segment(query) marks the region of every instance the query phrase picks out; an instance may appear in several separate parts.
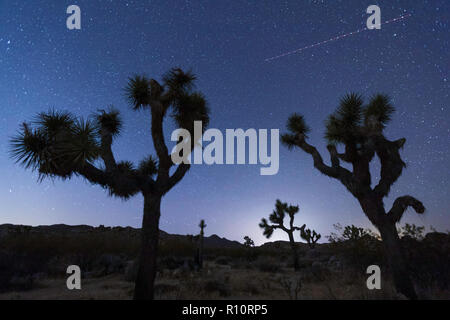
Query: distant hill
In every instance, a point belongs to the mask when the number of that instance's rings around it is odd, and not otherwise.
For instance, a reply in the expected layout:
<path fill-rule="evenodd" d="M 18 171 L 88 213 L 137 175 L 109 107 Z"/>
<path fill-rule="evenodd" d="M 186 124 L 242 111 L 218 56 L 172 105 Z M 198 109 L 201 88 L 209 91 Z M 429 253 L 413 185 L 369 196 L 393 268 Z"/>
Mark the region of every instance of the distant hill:
<path fill-rule="evenodd" d="M 56 235 L 84 234 L 105 232 L 110 233 L 117 233 L 121 235 L 125 234 L 132 238 L 140 236 L 140 229 L 131 227 L 107 227 L 103 226 L 95 227 L 87 225 L 71 225 L 61 224 L 34 226 L 7 224 L 2 224 L 0 227 L 0 240 L 9 235 L 16 234 L 20 234 L 22 235 L 28 233 L 33 234 Z M 241 243 L 223 238 L 222 238 L 215 234 L 204 238 L 204 244 L 205 248 L 238 248 L 243 246 Z M 188 241 L 187 235 L 170 234 L 164 231 L 160 230 L 160 237 L 161 241 L 174 239 Z"/>

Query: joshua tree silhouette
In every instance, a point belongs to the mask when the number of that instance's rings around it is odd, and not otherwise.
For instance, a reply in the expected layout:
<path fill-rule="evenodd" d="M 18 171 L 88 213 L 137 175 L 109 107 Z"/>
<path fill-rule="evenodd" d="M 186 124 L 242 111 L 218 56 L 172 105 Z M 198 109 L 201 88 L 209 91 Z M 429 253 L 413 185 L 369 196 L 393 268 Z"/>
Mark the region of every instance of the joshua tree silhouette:
<path fill-rule="evenodd" d="M 299 212 L 299 206 L 288 205 L 287 203 L 283 203 L 277 199 L 275 206 L 275 210 L 270 214 L 269 219 L 272 224 L 269 224 L 266 218 L 262 219 L 259 225 L 263 230 L 263 234 L 269 239 L 272 235 L 275 229 L 280 229 L 287 233 L 289 238 L 290 245 L 292 250 L 294 267 L 295 271 L 299 270 L 298 254 L 294 238 L 294 231 L 302 230 L 306 226 L 298 227 L 294 226 L 294 218 L 295 214 Z M 288 228 L 284 226 L 284 219 L 286 212 L 290 219 Z"/>
<path fill-rule="evenodd" d="M 321 237 L 321 236 L 322 235 L 315 232 L 317 231 L 303 228 L 301 229 L 300 230 L 300 234 L 301 238 L 308 242 L 308 246 L 312 249 L 314 249 L 317 242 Z"/>
<path fill-rule="evenodd" d="M 204 237 L 204 229 L 206 228 L 206 224 L 204 220 L 202 219 L 199 224 L 200 230 L 199 239 L 197 257 L 197 262 L 199 269 L 202 269 L 203 265 L 203 255 Z"/>
<path fill-rule="evenodd" d="M 139 193 L 144 196 L 144 205 L 142 227 L 142 243 L 134 295 L 134 299 L 153 299 L 157 252 L 159 237 L 160 206 L 162 197 L 182 179 L 189 169 L 191 165 L 180 163 L 171 175 L 169 171 L 174 165 L 168 152 L 163 133 L 163 122 L 169 108 L 177 125 L 193 133 L 193 121 L 202 121 L 204 129 L 209 121 L 209 109 L 202 93 L 192 91 L 195 77 L 191 72 L 185 72 L 175 67 L 164 75 L 162 86 L 155 80 L 140 76 L 131 77 L 125 91 L 134 110 L 148 109 L 151 117 L 151 135 L 158 159 L 149 156 L 136 167 L 129 161 L 116 162 L 111 147 L 113 140 L 119 135 L 122 123 L 118 110 L 100 111 L 91 121 L 77 118 L 66 112 L 51 111 L 39 114 L 34 122 L 37 127 L 33 129 L 30 124 L 24 123 L 17 136 L 11 140 L 13 157 L 26 168 L 38 170 L 40 180 L 46 177 L 68 179 L 74 176 L 82 176 L 91 183 L 99 185 L 108 190 L 110 195 L 127 199 Z M 96 159 L 102 159 L 104 167 L 95 166 Z M 191 141 L 191 151 L 196 141 Z"/>
<path fill-rule="evenodd" d="M 387 213 L 384 207 L 383 198 L 387 196 L 391 187 L 400 176 L 405 165 L 400 156 L 399 151 L 405 143 L 405 138 L 391 141 L 384 137 L 383 131 L 395 110 L 387 96 L 380 94 L 374 95 L 364 107 L 362 96 L 352 93 L 343 97 L 335 113 L 331 114 L 326 121 L 326 133 L 325 137 L 329 144 L 327 148 L 330 155 L 331 165 L 326 165 L 317 149 L 306 141 L 309 128 L 305 123 L 303 116 L 294 113 L 289 119 L 287 125 L 289 133 L 282 135 L 282 142 L 290 149 L 298 147 L 312 156 L 315 168 L 325 175 L 340 181 L 359 202 L 364 213 L 380 232 L 384 244 L 386 257 L 393 274 L 397 290 L 413 300 L 417 297 L 401 250 L 401 246 L 395 224 L 399 222 L 407 208 L 411 207 L 420 215 L 426 210 L 420 201 L 408 195 L 397 198 Z M 370 163 L 376 154 L 379 158 L 381 166 L 380 182 L 372 188 L 371 183 Z M 352 171 L 340 166 L 340 161 L 348 162 L 352 167 Z M 343 144 L 343 153 L 338 152 L 336 147 Z"/>
<path fill-rule="evenodd" d="M 244 236 L 244 246 L 248 248 L 254 247 L 255 245 L 253 240 L 248 236 Z"/>

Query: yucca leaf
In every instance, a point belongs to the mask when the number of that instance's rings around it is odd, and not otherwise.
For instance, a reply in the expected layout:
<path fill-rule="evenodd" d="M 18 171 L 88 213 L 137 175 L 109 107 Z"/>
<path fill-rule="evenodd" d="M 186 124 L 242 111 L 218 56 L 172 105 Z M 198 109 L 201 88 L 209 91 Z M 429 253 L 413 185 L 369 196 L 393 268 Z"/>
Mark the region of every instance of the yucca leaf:
<path fill-rule="evenodd" d="M 109 111 L 102 110 L 97 114 L 95 116 L 100 128 L 105 130 L 109 133 L 114 137 L 120 134 L 120 132 L 122 128 L 123 123 L 118 110 L 111 107 Z"/>
<path fill-rule="evenodd" d="M 297 135 L 302 135 L 306 138 L 307 138 L 307 134 L 310 132 L 310 128 L 307 126 L 305 121 L 303 115 L 302 115 L 295 113 L 288 118 L 287 127 L 287 128 L 292 134 Z"/>
<path fill-rule="evenodd" d="M 125 87 L 125 91 L 126 97 L 133 108 L 135 110 L 149 106 L 150 99 L 151 95 L 150 85 L 150 81 L 144 76 L 135 75 L 134 77 L 130 77 L 127 86 Z"/>
<path fill-rule="evenodd" d="M 374 128 L 378 128 L 383 129 L 388 122 L 392 119 L 392 114 L 394 113 L 395 109 L 390 102 L 390 98 L 386 95 L 381 94 L 377 94 L 371 98 L 367 106 L 364 110 L 364 122 L 366 126 Z"/>

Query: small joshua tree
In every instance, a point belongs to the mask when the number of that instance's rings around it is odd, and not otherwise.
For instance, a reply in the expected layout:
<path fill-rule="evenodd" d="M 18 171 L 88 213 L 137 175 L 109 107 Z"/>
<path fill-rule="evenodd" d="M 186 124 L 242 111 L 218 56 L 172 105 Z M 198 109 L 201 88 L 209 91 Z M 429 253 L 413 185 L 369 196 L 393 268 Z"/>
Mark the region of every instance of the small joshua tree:
<path fill-rule="evenodd" d="M 321 237 L 321 236 L 322 235 L 315 232 L 317 231 L 308 229 L 302 228 L 300 230 L 300 234 L 301 238 L 307 241 L 308 246 L 312 249 L 314 249 L 317 242 Z"/>
<path fill-rule="evenodd" d="M 306 226 L 298 227 L 294 226 L 294 218 L 295 214 L 299 212 L 299 206 L 288 205 L 287 203 L 283 203 L 279 200 L 276 200 L 275 209 L 269 217 L 269 221 L 273 224 L 269 224 L 266 218 L 262 219 L 259 225 L 263 230 L 263 234 L 269 239 L 273 233 L 275 229 L 280 229 L 287 233 L 289 238 L 290 245 L 292 250 L 294 267 L 295 271 L 299 270 L 298 254 L 294 238 L 294 232 L 300 230 Z M 284 224 L 284 219 L 287 212 L 289 219 L 289 225 L 287 228 Z"/>
<path fill-rule="evenodd" d="M 244 236 L 244 244 L 246 256 L 249 261 L 254 259 L 256 254 L 252 249 L 255 245 L 253 240 L 248 236 Z"/>
<path fill-rule="evenodd" d="M 174 166 L 165 141 L 163 131 L 163 121 L 171 109 L 172 116 L 178 126 L 189 131 L 193 137 L 193 121 L 202 121 L 204 129 L 207 125 L 209 118 L 208 108 L 202 93 L 192 91 L 195 76 L 189 72 L 184 72 L 180 69 L 172 69 L 164 76 L 162 86 L 155 80 L 140 76 L 136 76 L 130 79 L 126 92 L 133 110 L 146 109 L 151 120 L 151 135 L 157 158 L 149 156 L 136 167 L 129 161 L 117 162 L 111 148 L 113 140 L 119 136 L 122 123 L 118 110 L 100 111 L 91 121 L 77 118 L 66 112 L 51 111 L 39 114 L 35 122 L 36 128 L 32 128 L 30 124 L 24 123 L 18 135 L 12 139 L 12 156 L 26 168 L 38 171 L 41 180 L 46 177 L 68 179 L 74 176 L 81 176 L 91 183 L 107 189 L 110 195 L 128 199 L 139 193 L 143 195 L 144 201 L 141 248 L 134 294 L 134 299 L 153 299 L 159 234 L 160 209 L 162 197 L 180 181 L 190 168 L 190 164 L 180 163 L 170 175 L 170 169 Z M 189 150 L 191 151 L 195 142 L 193 138 Z M 102 166 L 97 165 L 98 160 L 103 162 Z"/>
<path fill-rule="evenodd" d="M 255 245 L 253 240 L 248 236 L 244 236 L 244 246 L 248 248 L 254 247 L 254 245 Z"/>
<path fill-rule="evenodd" d="M 197 255 L 197 263 L 200 270 L 203 266 L 203 255 L 204 237 L 204 229 L 206 228 L 206 224 L 204 220 L 202 219 L 199 224 L 200 230 L 199 239 Z"/>
<path fill-rule="evenodd" d="M 312 156 L 314 163 L 314 167 L 327 176 L 341 182 L 346 188 L 358 201 L 364 213 L 379 230 L 385 249 L 385 253 L 389 266 L 393 273 L 397 290 L 413 300 L 417 297 L 407 266 L 404 259 L 396 227 L 408 207 L 412 207 L 420 215 L 426 210 L 420 201 L 409 195 L 398 197 L 389 211 L 384 208 L 383 198 L 388 196 L 391 187 L 401 175 L 405 165 L 400 156 L 400 149 L 406 144 L 404 138 L 393 141 L 388 140 L 385 136 L 383 131 L 395 110 L 387 96 L 379 94 L 370 99 L 368 105 L 363 105 L 363 99 L 358 94 L 349 94 L 342 98 L 337 111 L 328 117 L 326 124 L 326 132 L 325 136 L 329 143 L 327 147 L 332 165 L 325 164 L 321 155 L 318 150 L 307 142 L 309 129 L 301 115 L 297 114 L 290 116 L 287 126 L 289 133 L 282 135 L 282 142 L 290 149 L 297 147 Z M 381 166 L 380 182 L 372 188 L 370 163 L 376 155 L 379 159 Z M 340 165 L 341 161 L 349 163 L 352 171 Z M 338 145 L 343 145 L 343 152 L 338 152 Z"/>

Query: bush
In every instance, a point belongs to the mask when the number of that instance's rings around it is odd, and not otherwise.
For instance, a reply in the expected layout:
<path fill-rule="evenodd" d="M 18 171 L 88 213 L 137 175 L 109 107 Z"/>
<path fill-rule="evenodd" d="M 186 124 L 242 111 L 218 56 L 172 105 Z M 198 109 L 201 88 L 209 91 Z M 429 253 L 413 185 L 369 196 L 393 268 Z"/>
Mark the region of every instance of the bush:
<path fill-rule="evenodd" d="M 210 293 L 218 292 L 220 296 L 225 297 L 229 296 L 231 294 L 231 290 L 229 286 L 223 281 L 220 281 L 216 279 L 209 279 L 204 282 L 202 287 L 205 292 Z"/>
<path fill-rule="evenodd" d="M 257 267 L 259 271 L 266 272 L 275 273 L 280 271 L 280 264 L 279 266 L 278 261 L 272 258 L 266 257 L 260 257 L 256 263 Z"/>
<path fill-rule="evenodd" d="M 216 257 L 215 263 L 221 265 L 229 265 L 230 263 L 230 259 L 226 257 L 222 256 L 221 256 L 217 258 Z"/>

